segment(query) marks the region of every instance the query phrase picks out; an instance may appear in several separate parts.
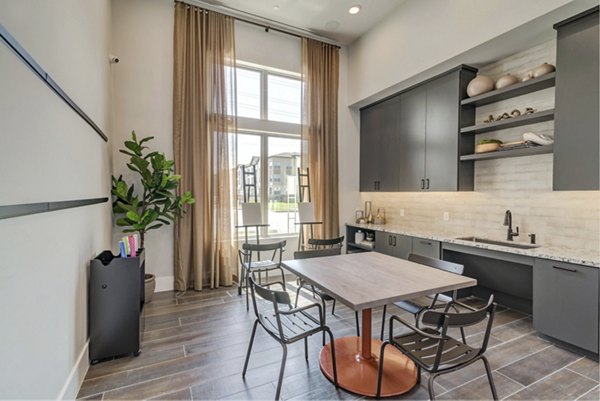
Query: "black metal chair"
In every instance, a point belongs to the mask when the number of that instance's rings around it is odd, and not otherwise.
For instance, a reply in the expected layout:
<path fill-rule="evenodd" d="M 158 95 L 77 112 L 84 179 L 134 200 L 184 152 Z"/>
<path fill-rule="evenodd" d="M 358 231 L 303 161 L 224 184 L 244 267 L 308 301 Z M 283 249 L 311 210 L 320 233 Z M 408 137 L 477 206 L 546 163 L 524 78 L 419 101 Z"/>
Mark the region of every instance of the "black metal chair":
<path fill-rule="evenodd" d="M 455 371 L 467 366 L 479 360 L 483 360 L 494 400 L 498 398 L 488 359 L 483 355 L 487 348 L 493 320 L 495 308 L 492 295 L 484 308 L 477 309 L 466 306 L 470 311 L 459 313 L 444 311 L 444 312 L 428 309 L 422 310 L 418 315 L 415 326 L 396 316 L 390 317 L 389 330 L 389 340 L 382 343 L 380 354 L 376 397 L 380 399 L 385 347 L 392 344 L 414 362 L 418 366 L 417 380 L 420 384 L 421 368 L 429 372 L 428 388 L 430 399 L 435 400 L 433 388 L 434 380 L 439 375 Z M 467 345 L 465 341 L 457 340 L 447 335 L 448 328 L 463 328 L 477 324 L 487 318 L 487 323 L 483 339 L 479 348 Z M 395 320 L 396 321 L 409 328 L 411 332 L 394 337 L 393 333 Z M 419 327 L 423 325 L 431 327 Z"/>
<path fill-rule="evenodd" d="M 259 278 L 259 282 L 262 282 L 262 273 L 266 273 L 266 279 L 268 282 L 268 272 L 274 270 L 279 270 L 281 274 L 281 281 L 285 287 L 285 278 L 284 271 L 281 265 L 282 259 L 282 254 L 286 244 L 286 240 L 277 242 L 265 244 L 256 244 L 244 243 L 239 253 L 241 268 L 241 280 L 244 280 L 246 289 L 246 302 L 247 310 L 249 310 L 248 280 L 251 274 L 257 273 Z M 272 254 L 269 259 L 259 260 L 253 260 L 254 253 L 259 254 L 262 252 L 268 252 L 272 250 Z"/>
<path fill-rule="evenodd" d="M 283 346 L 283 354 L 276 392 L 275 399 L 279 401 L 287 354 L 287 345 L 304 339 L 305 357 L 308 361 L 308 336 L 322 332 L 328 334 L 330 339 L 334 379 L 334 383 L 337 388 L 337 374 L 334 338 L 332 332 L 325 324 L 323 311 L 320 304 L 315 303 L 298 308 L 293 308 L 289 294 L 285 289 L 283 282 L 270 283 L 263 286 L 257 284 L 252 275 L 249 279 L 253 305 L 256 316 L 244 365 L 242 377 L 245 377 L 256 331 L 257 325 L 261 325 L 270 336 Z M 267 288 L 273 285 L 279 285 L 284 291 L 278 291 Z M 318 318 L 308 312 L 312 309 L 318 311 Z M 260 304 L 257 300 L 257 296 L 267 301 Z"/>
<path fill-rule="evenodd" d="M 412 300 L 405 300 L 394 303 L 395 306 L 407 311 L 416 316 L 424 309 L 432 309 L 450 307 L 454 304 L 457 304 L 456 296 L 458 291 L 454 290 L 451 297 L 444 294 L 435 294 L 425 297 L 419 298 Z M 408 256 L 408 260 L 417 263 L 449 272 L 462 275 L 464 270 L 464 266 L 459 264 L 411 253 Z M 381 331 L 380 338 L 383 341 L 386 317 L 387 305 L 384 305 L 383 310 Z M 462 332 L 464 341 L 464 332 L 460 331 Z"/>

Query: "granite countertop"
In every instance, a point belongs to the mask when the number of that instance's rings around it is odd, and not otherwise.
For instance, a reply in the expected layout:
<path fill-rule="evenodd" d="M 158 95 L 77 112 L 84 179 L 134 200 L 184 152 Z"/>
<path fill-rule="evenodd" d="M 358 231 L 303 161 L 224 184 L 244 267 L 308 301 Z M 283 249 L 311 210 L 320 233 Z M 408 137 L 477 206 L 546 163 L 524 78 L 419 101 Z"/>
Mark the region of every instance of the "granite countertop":
<path fill-rule="evenodd" d="M 359 228 L 415 237 L 466 246 L 533 257 L 589 266 L 600 268 L 600 253 L 587 250 L 576 250 L 551 246 L 546 246 L 540 245 L 539 247 L 530 249 L 522 249 L 492 244 L 462 240 L 455 238 L 467 236 L 447 231 L 421 230 L 416 230 L 397 225 L 387 224 L 383 225 L 367 224 L 346 223 L 346 225 Z"/>

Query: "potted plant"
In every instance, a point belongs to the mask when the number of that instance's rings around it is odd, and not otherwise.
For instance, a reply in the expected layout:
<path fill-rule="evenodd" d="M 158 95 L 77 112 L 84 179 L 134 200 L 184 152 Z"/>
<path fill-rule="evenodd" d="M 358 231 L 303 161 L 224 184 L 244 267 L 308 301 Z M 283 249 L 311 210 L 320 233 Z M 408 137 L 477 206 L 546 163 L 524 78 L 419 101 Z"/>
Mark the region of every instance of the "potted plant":
<path fill-rule="evenodd" d="M 145 137 L 138 141 L 135 131 L 132 131 L 131 140 L 124 141 L 125 149 L 118 150 L 130 157 L 127 167 L 139 175 L 142 191 L 136 191 L 134 184 L 129 185 L 120 174 L 119 178 L 112 177 L 113 211 L 118 217 L 115 224 L 123 228 L 123 232 L 127 233 L 138 232 L 140 239 L 140 246 L 143 250 L 145 244 L 145 235 L 148 231 L 157 229 L 174 222 L 185 214 L 185 206 L 196 202 L 189 191 L 179 196 L 174 192 L 178 187 L 181 176 L 174 173 L 174 161 L 167 159 L 164 154 L 156 151 L 151 151 L 144 144 L 150 141 L 155 137 Z M 146 287 L 153 292 L 153 285 L 154 275 L 147 275 L 148 284 Z M 146 294 L 146 302 L 150 301 L 152 294 Z"/>

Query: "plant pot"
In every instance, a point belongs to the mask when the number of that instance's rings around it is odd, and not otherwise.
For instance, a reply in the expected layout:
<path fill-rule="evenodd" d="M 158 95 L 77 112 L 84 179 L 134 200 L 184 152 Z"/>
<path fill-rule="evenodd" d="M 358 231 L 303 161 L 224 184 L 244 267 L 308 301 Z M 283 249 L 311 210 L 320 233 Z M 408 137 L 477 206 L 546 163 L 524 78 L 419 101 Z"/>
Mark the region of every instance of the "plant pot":
<path fill-rule="evenodd" d="M 151 274 L 145 274 L 145 298 L 144 303 L 148 303 L 151 302 L 153 295 L 155 291 L 156 283 L 155 279 L 155 275 Z"/>

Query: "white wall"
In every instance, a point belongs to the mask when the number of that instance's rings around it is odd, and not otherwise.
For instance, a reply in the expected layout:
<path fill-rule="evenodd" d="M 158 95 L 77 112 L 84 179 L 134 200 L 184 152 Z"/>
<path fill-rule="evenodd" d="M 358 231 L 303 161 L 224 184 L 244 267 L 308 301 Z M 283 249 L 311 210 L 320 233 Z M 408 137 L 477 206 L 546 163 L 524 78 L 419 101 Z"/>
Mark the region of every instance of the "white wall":
<path fill-rule="evenodd" d="M 596 0 L 531 0 L 527 1 L 515 0 L 408 0 L 378 25 L 351 45 L 349 56 L 349 85 L 348 104 L 354 104 L 396 85 L 408 79 L 480 46 L 544 15 L 554 12 L 549 20 L 544 20 L 542 27 L 551 32 L 553 23 L 598 4 Z M 505 55 L 500 53 L 503 44 L 499 43 L 487 48 L 480 49 L 481 53 L 492 54 L 497 46 L 496 60 Z M 445 69 L 453 67 L 461 63 L 473 63 L 477 61 L 469 57 L 455 62 Z M 536 39 L 530 36 L 532 25 L 528 31 L 519 32 L 522 39 L 531 40 Z M 526 42 L 520 43 L 519 38 L 514 38 L 515 45 L 522 45 L 521 49 L 528 47 Z"/>
<path fill-rule="evenodd" d="M 123 142 L 131 136 L 131 131 L 135 130 L 138 137 L 155 136 L 154 140 L 149 143 L 151 148 L 165 153 L 168 158 L 173 158 L 172 127 L 173 87 L 173 46 L 174 2 L 169 0 L 112 0 L 112 40 L 111 51 L 120 58 L 120 62 L 112 66 L 113 91 L 114 139 L 112 144 L 114 176 L 122 174 L 128 182 L 134 182 L 135 174 L 126 168 L 127 156 L 118 152 L 123 146 Z M 164 226 L 158 230 L 149 231 L 146 236 L 146 272 L 157 275 L 157 291 L 173 289 L 173 226 Z M 116 226 L 113 230 L 113 244 L 124 235 Z"/>
<path fill-rule="evenodd" d="M 74 398 L 88 366 L 87 341 L 87 283 L 89 260 L 110 246 L 110 203 L 22 217 L 0 220 L 0 325 L 2 332 L 0 347 L 0 399 L 39 399 Z M 110 196 L 110 143 L 105 142 L 13 54 L 4 44 L 0 44 L 0 186 L 0 205 Z M 47 1 L 23 0 L 0 2 L 0 22 L 101 129 L 110 136 L 108 46 L 110 30 L 110 3 L 106 0 L 85 1 L 65 0 Z"/>

